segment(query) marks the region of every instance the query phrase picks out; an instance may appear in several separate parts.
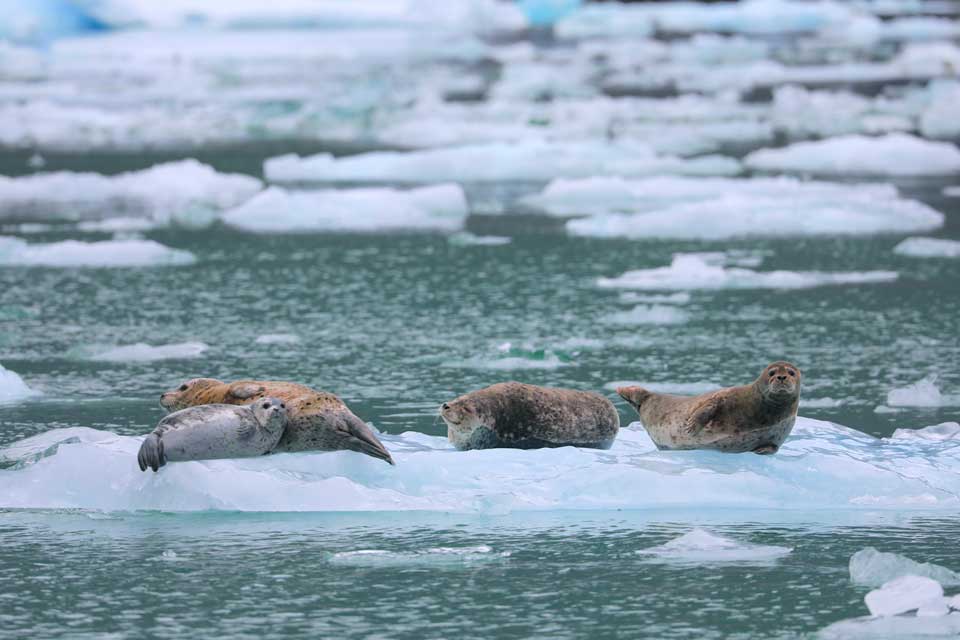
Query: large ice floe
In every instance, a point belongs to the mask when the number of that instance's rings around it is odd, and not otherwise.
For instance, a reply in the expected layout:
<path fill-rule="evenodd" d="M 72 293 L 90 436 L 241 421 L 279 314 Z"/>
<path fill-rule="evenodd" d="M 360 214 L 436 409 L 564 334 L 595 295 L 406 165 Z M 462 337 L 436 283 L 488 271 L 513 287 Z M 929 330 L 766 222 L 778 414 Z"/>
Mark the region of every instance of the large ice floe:
<path fill-rule="evenodd" d="M 762 564 L 771 562 L 790 554 L 792 549 L 787 547 L 746 543 L 712 533 L 703 529 L 697 528 L 664 544 L 636 552 L 651 561 L 668 562 L 697 565 L 734 563 L 739 564 Z"/>
<path fill-rule="evenodd" d="M 913 257 L 960 258 L 960 241 L 937 238 L 910 237 L 897 244 L 893 250 L 895 254 Z"/>
<path fill-rule="evenodd" d="M 960 586 L 960 574 L 945 567 L 935 564 L 918 562 L 900 554 L 880 551 L 872 547 L 868 547 L 857 552 L 850 558 L 849 567 L 851 582 L 873 587 L 879 587 L 892 580 L 907 575 L 921 576 L 935 580 L 943 585 L 952 586 Z"/>
<path fill-rule="evenodd" d="M 775 270 L 771 271 L 759 271 L 742 267 L 726 266 L 708 254 L 675 254 L 669 266 L 628 271 L 617 277 L 597 279 L 597 285 L 602 288 L 618 288 L 642 290 L 779 289 L 800 289 L 824 286 L 890 282 L 898 279 L 897 271 L 840 272 L 798 271 Z"/>
<path fill-rule="evenodd" d="M 141 473 L 135 460 L 142 438 L 77 427 L 50 431 L 15 443 L 0 451 L 0 508 L 77 508 L 101 510 L 389 511 L 419 510 L 485 513 L 579 509 L 767 509 L 818 512 L 885 509 L 957 512 L 960 508 L 960 450 L 950 442 L 900 438 L 880 439 L 831 423 L 799 418 L 793 433 L 776 456 L 732 455 L 709 451 L 659 451 L 638 424 L 622 429 L 610 451 L 568 447 L 527 451 L 507 449 L 458 452 L 443 438 L 413 432 L 381 436 L 397 462 L 396 468 L 350 452 L 281 454 L 251 459 L 174 463 L 156 473 Z"/>
<path fill-rule="evenodd" d="M 16 402 L 30 397 L 38 393 L 30 388 L 16 372 L 7 369 L 0 365 L 0 404 L 4 404 Z"/>
<path fill-rule="evenodd" d="M 399 182 L 414 183 L 444 181 L 475 182 L 502 181 L 543 181 L 561 177 L 584 177 L 594 175 L 640 176 L 659 173 L 674 173 L 692 175 L 727 175 L 739 173 L 740 165 L 735 159 L 719 156 L 708 156 L 690 159 L 658 155 L 649 146 L 639 143 L 583 141 L 564 143 L 530 142 L 520 144 L 492 143 L 406 152 L 379 151 L 338 158 L 325 153 L 307 157 L 288 155 L 268 159 L 263 167 L 266 177 L 273 182 Z"/>
<path fill-rule="evenodd" d="M 960 150 L 952 143 L 929 141 L 907 134 L 892 133 L 876 137 L 856 135 L 841 136 L 820 141 L 795 143 L 780 149 L 764 149 L 752 152 L 745 159 L 745 164 L 750 168 L 759 170 L 801 172 L 819 174 L 876 175 L 910 176 L 921 175 L 946 175 L 960 173 Z"/>
<path fill-rule="evenodd" d="M 196 263 L 196 258 L 188 251 L 170 248 L 153 240 L 135 239 L 125 239 L 89 242 L 71 240 L 49 243 L 28 243 L 16 237 L 0 236 L 0 267 L 54 267 L 58 268 L 81 267 L 100 267 L 107 268 L 181 266 Z"/>
<path fill-rule="evenodd" d="M 273 186 L 240 206 L 223 213 L 222 221 L 229 226 L 248 231 L 261 232 L 348 231 L 378 231 L 399 229 L 453 231 L 461 228 L 468 213 L 468 205 L 462 189 L 453 183 L 406 190 L 387 188 L 370 188 L 314 191 L 292 191 Z"/>
<path fill-rule="evenodd" d="M 931 230 L 943 226 L 943 214 L 919 202 L 902 198 L 892 185 L 807 182 L 788 177 L 739 179 L 733 178 L 693 178 L 661 176 L 632 180 L 615 177 L 594 177 L 576 180 L 554 180 L 539 193 L 521 199 L 522 203 L 559 216 L 589 216 L 567 222 L 567 229 L 571 234 L 601 237 L 703 239 L 715 240 L 742 236 L 853 235 Z"/>
<path fill-rule="evenodd" d="M 194 159 L 155 165 L 149 169 L 110 176 L 93 173 L 58 172 L 36 174 L 13 178 L 0 176 L 0 220 L 101 220 L 109 218 L 145 218 L 157 224 L 173 223 L 188 226 L 204 226 L 210 223 L 221 210 L 239 205 L 260 191 L 263 185 L 259 179 L 239 174 L 222 174 Z"/>

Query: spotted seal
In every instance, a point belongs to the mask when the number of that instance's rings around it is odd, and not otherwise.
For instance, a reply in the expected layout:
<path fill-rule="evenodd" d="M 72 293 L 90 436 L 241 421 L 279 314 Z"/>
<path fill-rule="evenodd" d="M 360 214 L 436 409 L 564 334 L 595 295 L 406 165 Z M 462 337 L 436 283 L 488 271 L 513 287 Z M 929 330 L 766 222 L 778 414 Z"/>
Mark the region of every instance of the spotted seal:
<path fill-rule="evenodd" d="M 613 404 L 607 399 L 597 394 L 569 389 L 543 387 L 516 382 L 504 382 L 468 393 L 440 406 L 440 415 L 448 427 L 448 438 L 456 448 L 462 450 L 500 448 L 530 449 L 548 447 L 572 446 L 605 449 L 611 447 L 619 428 L 619 416 Z"/>
<path fill-rule="evenodd" d="M 287 404 L 289 423 L 275 449 L 276 452 L 324 451 L 353 450 L 394 464 L 390 454 L 370 428 L 335 395 L 292 382 L 243 380 L 230 383 L 210 378 L 194 378 L 161 395 L 160 405 L 166 410 L 173 411 L 192 406 L 217 403 L 236 405 L 247 405 L 268 396 L 279 398 Z"/>
<path fill-rule="evenodd" d="M 141 472 L 150 468 L 155 472 L 167 462 L 252 457 L 270 453 L 280 440 L 288 421 L 286 406 L 281 400 L 274 398 L 264 398 L 248 407 L 222 404 L 213 404 L 186 408 L 170 414 L 161 419 L 154 431 L 147 435 L 138 453 L 138 461 Z"/>
<path fill-rule="evenodd" d="M 659 449 L 712 449 L 730 453 L 751 452 L 762 454 L 775 454 L 791 431 L 796 419 L 801 386 L 801 373 L 798 367 L 788 362 L 780 361 L 768 365 L 756 380 L 750 385 L 727 388 L 691 397 L 655 393 L 638 386 L 617 388 L 617 392 L 637 410 L 644 427 Z"/>

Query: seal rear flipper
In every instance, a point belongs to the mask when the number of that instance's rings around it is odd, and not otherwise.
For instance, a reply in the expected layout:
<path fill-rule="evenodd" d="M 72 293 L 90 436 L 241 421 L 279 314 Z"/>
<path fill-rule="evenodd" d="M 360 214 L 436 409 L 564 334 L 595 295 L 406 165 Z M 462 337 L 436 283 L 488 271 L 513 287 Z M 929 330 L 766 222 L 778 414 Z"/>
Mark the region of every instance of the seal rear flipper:
<path fill-rule="evenodd" d="M 138 453 L 138 463 L 141 470 L 145 472 L 149 468 L 156 472 L 162 466 L 166 465 L 166 460 L 164 454 L 163 442 L 157 434 L 151 433 L 144 440 Z"/>

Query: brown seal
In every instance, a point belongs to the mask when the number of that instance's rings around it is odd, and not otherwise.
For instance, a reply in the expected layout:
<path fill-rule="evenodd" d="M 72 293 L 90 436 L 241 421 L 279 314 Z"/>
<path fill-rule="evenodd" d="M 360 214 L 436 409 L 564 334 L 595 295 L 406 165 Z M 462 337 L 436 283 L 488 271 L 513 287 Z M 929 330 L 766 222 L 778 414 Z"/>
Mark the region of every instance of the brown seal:
<path fill-rule="evenodd" d="M 496 384 L 464 395 L 440 406 L 440 414 L 448 428 L 448 439 L 458 449 L 518 448 L 525 449 L 568 446 L 608 449 L 612 444 L 619 430 L 619 416 L 613 404 L 606 398 L 597 394 L 569 389 L 549 388 L 514 382 Z"/>
<path fill-rule="evenodd" d="M 245 380 L 228 383 L 213 378 L 196 378 L 162 394 L 160 403 L 163 408 L 171 412 L 198 405 L 213 404 L 247 405 L 265 397 L 275 397 L 286 403 L 289 422 L 273 452 L 327 451 L 344 450 L 357 451 L 393 464 L 392 457 L 370 428 L 335 395 L 292 382 Z"/>
<path fill-rule="evenodd" d="M 793 428 L 797 413 L 801 384 L 801 372 L 795 365 L 781 360 L 768 365 L 753 383 L 745 386 L 727 388 L 693 397 L 677 396 L 652 392 L 638 386 L 617 388 L 617 392 L 637 410 L 644 427 L 659 449 L 710 449 L 734 453 L 751 451 L 760 454 L 775 454 Z"/>

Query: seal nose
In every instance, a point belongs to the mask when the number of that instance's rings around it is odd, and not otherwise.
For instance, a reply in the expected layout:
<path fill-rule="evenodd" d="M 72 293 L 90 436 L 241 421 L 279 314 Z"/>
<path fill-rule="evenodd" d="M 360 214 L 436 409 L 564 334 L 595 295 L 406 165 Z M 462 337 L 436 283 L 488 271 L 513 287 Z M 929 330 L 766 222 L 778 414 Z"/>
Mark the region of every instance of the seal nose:
<path fill-rule="evenodd" d="M 442 410 L 447 410 L 450 408 L 448 403 L 443 403 L 441 407 Z"/>
<path fill-rule="evenodd" d="M 786 375 L 778 375 L 777 378 L 780 381 L 786 381 L 787 377 Z"/>

